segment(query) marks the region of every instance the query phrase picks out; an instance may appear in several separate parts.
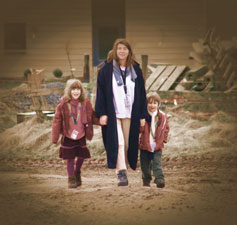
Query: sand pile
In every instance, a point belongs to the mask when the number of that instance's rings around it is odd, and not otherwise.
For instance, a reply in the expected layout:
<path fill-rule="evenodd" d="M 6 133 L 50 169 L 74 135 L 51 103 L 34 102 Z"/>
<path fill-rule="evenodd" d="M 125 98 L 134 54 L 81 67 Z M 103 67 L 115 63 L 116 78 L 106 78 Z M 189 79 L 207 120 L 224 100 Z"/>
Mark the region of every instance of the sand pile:
<path fill-rule="evenodd" d="M 10 157 L 12 156 L 25 157 L 30 156 L 34 158 L 45 155 L 52 154 L 51 133 L 51 121 L 44 121 L 42 124 L 38 121 L 36 116 L 31 119 L 24 122 L 16 125 L 13 127 L 8 129 L 1 133 L 0 143 L 1 154 L 8 153 Z"/>
<path fill-rule="evenodd" d="M 225 151 L 230 150 L 234 150 L 237 143 L 237 119 L 223 112 L 218 112 L 212 116 L 209 120 L 198 120 L 192 119 L 188 116 L 188 112 L 180 112 L 177 114 L 172 114 L 172 117 L 169 119 L 170 127 L 169 141 L 166 145 L 164 154 L 168 156 L 179 156 L 189 154 L 195 154 L 208 152 L 220 150 Z"/>
<path fill-rule="evenodd" d="M 43 122 L 39 121 L 36 116 L 31 119 L 18 124 L 11 128 L 7 129 L 1 133 L 0 140 L 0 155 L 4 156 L 24 158 L 28 157 L 33 158 L 41 159 L 46 158 L 58 158 L 58 152 L 60 144 L 60 139 L 57 145 L 51 144 L 51 132 L 52 120 L 46 120 Z M 103 155 L 104 148 L 101 140 L 101 136 L 100 127 L 96 126 L 94 132 L 94 139 L 90 143 L 88 140 L 88 147 L 96 154 Z"/>
<path fill-rule="evenodd" d="M 173 157 L 185 155 L 189 155 L 221 150 L 221 151 L 234 150 L 237 143 L 237 120 L 234 118 L 223 112 L 219 112 L 214 115 L 208 120 L 199 120 L 191 118 L 188 112 L 181 111 L 177 113 L 171 113 L 171 117 L 169 120 L 170 128 L 169 141 L 165 147 L 164 155 L 168 157 Z M 42 158 L 46 157 L 57 158 L 58 154 L 59 144 L 56 146 L 51 143 L 51 127 L 52 121 L 46 119 L 43 123 L 38 121 L 36 116 L 32 119 L 16 125 L 14 127 L 7 129 L 1 133 L 0 140 L 0 154 L 4 155 L 21 157 Z M 88 142 L 88 146 L 91 152 L 93 158 L 98 158 L 105 157 L 105 153 L 101 137 L 100 127 L 95 126 L 95 134 L 92 142 Z"/>
<path fill-rule="evenodd" d="M 16 117 L 14 112 L 13 114 L 13 111 L 4 103 L 0 101 L 0 132 L 4 131 L 6 129 L 15 125 L 16 123 Z"/>
<path fill-rule="evenodd" d="M 18 92 L 17 91 L 19 92 L 22 91 L 25 91 L 30 88 L 28 86 L 26 83 L 21 83 L 19 86 L 12 88 L 12 91 Z"/>

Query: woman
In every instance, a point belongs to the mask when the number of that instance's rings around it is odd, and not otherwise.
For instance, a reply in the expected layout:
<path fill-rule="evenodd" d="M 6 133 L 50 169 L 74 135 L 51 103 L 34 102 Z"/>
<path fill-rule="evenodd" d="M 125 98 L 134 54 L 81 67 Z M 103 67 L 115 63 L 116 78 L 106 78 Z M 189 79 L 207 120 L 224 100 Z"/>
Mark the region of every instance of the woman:
<path fill-rule="evenodd" d="M 108 168 L 115 168 L 118 175 L 118 186 L 124 186 L 128 185 L 127 174 L 127 165 L 129 164 L 131 168 L 135 170 L 136 168 L 138 152 L 138 148 L 139 126 L 145 124 L 145 117 L 147 114 L 146 95 L 142 73 L 139 65 L 135 62 L 131 46 L 126 39 L 117 39 L 115 42 L 107 60 L 99 71 L 97 82 L 97 92 L 95 108 L 96 114 L 100 119 L 100 123 L 102 126 L 102 132 L 103 140 L 107 154 Z"/>

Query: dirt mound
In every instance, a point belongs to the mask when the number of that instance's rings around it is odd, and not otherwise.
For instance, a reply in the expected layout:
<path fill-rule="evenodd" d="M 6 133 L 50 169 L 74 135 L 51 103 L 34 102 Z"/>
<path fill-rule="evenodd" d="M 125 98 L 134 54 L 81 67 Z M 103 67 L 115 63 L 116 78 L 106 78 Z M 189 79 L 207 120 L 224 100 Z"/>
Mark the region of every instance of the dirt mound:
<path fill-rule="evenodd" d="M 187 112 L 180 112 L 177 114 L 172 114 L 172 116 L 169 120 L 170 126 L 169 142 L 166 144 L 164 154 L 167 156 L 180 156 L 188 154 L 195 154 L 208 152 L 220 150 L 234 150 L 237 143 L 237 132 L 236 119 L 233 117 L 223 112 L 218 112 L 212 116 L 209 120 L 199 120 L 193 119 L 189 117 Z"/>
<path fill-rule="evenodd" d="M 236 123 L 237 122 L 237 118 L 226 113 L 222 111 L 219 111 L 210 118 L 211 120 L 222 123 L 234 123 L 232 122 Z"/>
<path fill-rule="evenodd" d="M 12 88 L 12 91 L 24 91 L 29 88 L 27 84 L 25 83 L 20 84 L 19 86 Z"/>
<path fill-rule="evenodd" d="M 51 130 L 52 122 L 51 120 L 39 121 L 36 116 L 33 118 L 16 125 L 8 129 L 1 133 L 0 140 L 0 154 L 11 157 L 29 158 L 41 159 L 46 158 L 50 159 L 58 157 L 58 151 L 60 144 L 60 139 L 57 145 L 51 144 Z M 94 130 L 94 139 L 90 143 L 88 140 L 88 146 L 95 158 L 101 158 L 104 154 L 104 150 L 103 145 L 101 140 L 101 136 L 100 127 Z"/>
<path fill-rule="evenodd" d="M 211 116 L 209 120 L 203 120 L 193 119 L 188 112 L 180 111 L 177 113 L 171 112 L 171 118 L 169 118 L 170 130 L 168 143 L 165 145 L 164 156 L 167 157 L 174 157 L 186 155 L 200 154 L 220 150 L 233 150 L 237 143 L 237 132 L 236 119 L 223 112 L 219 112 L 212 116 Z M 38 121 L 36 116 L 32 119 L 16 125 L 13 127 L 8 129 L 1 133 L 0 142 L 1 154 L 8 153 L 9 156 L 27 157 L 36 158 L 56 158 L 60 143 L 56 146 L 51 143 L 51 130 L 52 120 L 45 120 L 43 123 Z M 93 141 L 87 142 L 93 158 L 105 158 L 105 150 L 102 141 L 100 127 L 95 126 L 94 136 Z"/>
<path fill-rule="evenodd" d="M 15 115 L 9 107 L 4 103 L 0 101 L 0 132 L 4 131 L 6 129 L 15 125 L 16 123 L 16 117 Z"/>
<path fill-rule="evenodd" d="M 1 132 L 0 145 L 1 149 L 1 153 L 8 152 L 10 157 L 12 156 L 25 157 L 29 155 L 34 158 L 34 157 L 52 154 L 51 133 L 51 121 L 44 121 L 44 123 L 40 123 L 37 119 L 37 117 L 33 117 L 32 119 L 16 125 L 13 127 L 8 129 L 2 133 Z"/>

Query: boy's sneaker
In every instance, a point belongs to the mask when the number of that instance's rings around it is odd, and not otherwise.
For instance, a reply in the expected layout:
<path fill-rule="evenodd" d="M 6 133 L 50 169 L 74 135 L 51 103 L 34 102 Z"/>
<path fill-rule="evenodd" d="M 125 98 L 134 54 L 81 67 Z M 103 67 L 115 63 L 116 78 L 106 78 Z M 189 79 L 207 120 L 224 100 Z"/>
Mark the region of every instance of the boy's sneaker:
<path fill-rule="evenodd" d="M 155 182 L 157 186 L 157 188 L 164 188 L 165 186 L 165 180 L 163 179 L 156 179 Z"/>
<path fill-rule="evenodd" d="M 118 186 L 127 186 L 128 185 L 128 181 L 126 173 L 126 170 L 120 170 L 118 173 Z"/>
<path fill-rule="evenodd" d="M 144 183 L 143 181 L 143 186 L 146 187 L 150 187 L 150 183 Z"/>
<path fill-rule="evenodd" d="M 77 188 L 76 177 L 75 176 L 72 176 L 68 177 L 68 188 Z"/>
<path fill-rule="evenodd" d="M 75 173 L 76 182 L 77 186 L 81 186 L 82 182 L 81 177 L 81 173 Z"/>

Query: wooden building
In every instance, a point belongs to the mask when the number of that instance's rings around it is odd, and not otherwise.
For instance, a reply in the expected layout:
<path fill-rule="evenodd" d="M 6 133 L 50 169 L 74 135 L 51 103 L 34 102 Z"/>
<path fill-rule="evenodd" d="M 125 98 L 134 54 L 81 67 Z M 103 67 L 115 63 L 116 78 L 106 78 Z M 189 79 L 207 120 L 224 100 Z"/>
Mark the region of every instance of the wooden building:
<path fill-rule="evenodd" d="M 119 0 L 43 0 L 39 1 L 25 0 L 8 0 L 0 4 L 0 78 L 22 78 L 25 70 L 29 68 L 44 69 L 47 77 L 52 78 L 52 71 L 57 68 L 61 69 L 65 75 L 70 75 L 71 70 L 66 49 L 68 49 L 71 65 L 75 70 L 74 74 L 78 77 L 83 77 L 84 56 L 89 55 L 90 69 L 104 59 L 114 40 L 118 37 L 126 37 L 132 44 L 137 61 L 141 62 L 141 55 L 148 55 L 150 64 L 160 62 L 164 63 L 189 64 L 188 55 L 192 48 L 191 43 L 203 37 L 209 26 L 213 26 L 219 17 L 218 10 L 228 17 L 218 28 L 220 32 L 225 29 L 225 39 L 237 34 L 232 28 L 227 28 L 226 24 L 237 18 L 235 13 L 236 5 L 235 1 L 227 0 L 218 6 L 215 0 Z M 229 9 L 231 13 L 231 19 L 226 13 Z M 223 3 L 225 7 L 225 12 L 223 12 Z"/>

